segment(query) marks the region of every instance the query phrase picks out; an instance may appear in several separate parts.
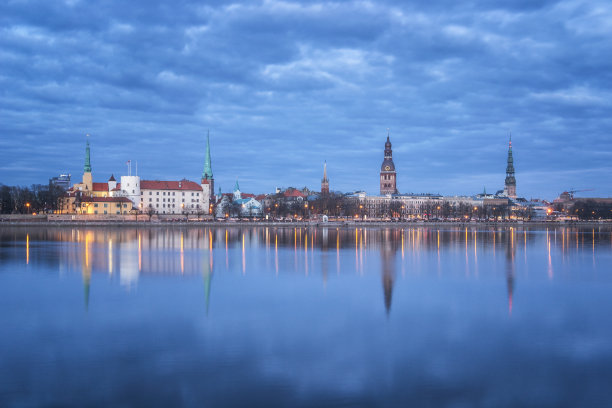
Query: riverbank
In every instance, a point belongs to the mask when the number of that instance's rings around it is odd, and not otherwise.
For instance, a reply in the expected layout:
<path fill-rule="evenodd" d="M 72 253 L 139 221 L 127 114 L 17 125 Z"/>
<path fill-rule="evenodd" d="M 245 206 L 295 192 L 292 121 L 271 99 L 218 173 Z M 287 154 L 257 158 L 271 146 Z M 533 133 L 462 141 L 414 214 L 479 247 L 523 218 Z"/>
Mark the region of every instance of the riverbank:
<path fill-rule="evenodd" d="M 608 221 L 472 221 L 465 222 L 447 221 L 366 221 L 357 220 L 324 222 L 318 221 L 299 221 L 289 222 L 267 221 L 230 221 L 224 220 L 216 221 L 191 219 L 187 220 L 114 220 L 110 219 L 104 220 L 49 220 L 45 215 L 22 216 L 17 219 L 4 217 L 0 217 L 0 229 L 4 226 L 13 226 L 62 227 L 131 227 L 149 228 L 162 227 L 187 227 L 191 228 L 212 227 L 226 228 L 231 227 L 262 227 L 285 228 L 314 228 L 318 227 L 337 228 L 361 228 L 366 227 L 383 228 L 450 227 L 534 227 L 538 228 L 575 227 L 584 227 L 612 229 L 612 222 Z"/>

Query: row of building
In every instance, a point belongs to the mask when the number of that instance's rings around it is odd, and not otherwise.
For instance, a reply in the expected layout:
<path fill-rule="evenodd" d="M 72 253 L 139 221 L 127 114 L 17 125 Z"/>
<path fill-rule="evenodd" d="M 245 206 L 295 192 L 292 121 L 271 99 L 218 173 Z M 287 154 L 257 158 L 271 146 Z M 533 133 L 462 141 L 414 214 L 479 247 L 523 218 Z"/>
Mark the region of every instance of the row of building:
<path fill-rule="evenodd" d="M 107 182 L 93 182 L 89 137 L 86 143 L 84 171 L 82 181 L 69 188 L 59 204 L 59 212 L 65 214 L 130 214 L 136 212 L 147 214 L 174 215 L 197 214 L 203 216 L 222 218 L 234 216 L 260 217 L 266 213 L 271 213 L 280 200 L 290 207 L 309 207 L 309 202 L 338 194 L 331 193 L 326 163 L 323 168 L 320 191 L 316 192 L 291 188 L 284 190 L 277 189 L 275 194 L 254 194 L 242 193 L 237 180 L 232 193 L 214 195 L 214 180 L 211 161 L 210 139 L 207 135 L 205 159 L 200 183 L 184 179 L 172 181 L 142 179 L 138 174 L 132 176 L 130 164 L 127 176 L 121 176 L 118 182 L 112 174 Z M 380 184 L 380 195 L 369 195 L 360 191 L 340 195 L 344 199 L 357 203 L 361 216 L 377 217 L 391 208 L 394 216 L 419 218 L 433 209 L 439 210 L 444 206 L 477 208 L 492 207 L 530 207 L 541 213 L 546 211 L 545 203 L 528 201 L 516 196 L 516 182 L 511 138 L 509 142 L 504 189 L 494 194 L 483 193 L 472 196 L 445 196 L 430 193 L 420 194 L 401 194 L 397 187 L 397 173 L 393 158 L 392 145 L 388 134 L 379 176 Z"/>

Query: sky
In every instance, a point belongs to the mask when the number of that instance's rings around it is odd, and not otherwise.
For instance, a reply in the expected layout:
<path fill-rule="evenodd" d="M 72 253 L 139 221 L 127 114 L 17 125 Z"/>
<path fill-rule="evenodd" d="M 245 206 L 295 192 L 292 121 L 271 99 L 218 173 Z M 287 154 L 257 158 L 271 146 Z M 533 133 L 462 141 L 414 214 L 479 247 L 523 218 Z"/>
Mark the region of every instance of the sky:
<path fill-rule="evenodd" d="M 81 181 L 86 134 L 90 134 L 93 181 L 105 181 L 112 175 L 127 175 L 126 161 L 138 162 L 139 175 L 146 179 L 200 179 L 204 163 L 206 136 L 209 131 L 215 184 L 230 192 L 237 179 L 244 192 L 262 193 L 289 186 L 319 189 L 325 160 L 332 190 L 378 193 L 380 169 L 387 131 L 391 137 L 399 192 L 466 195 L 503 189 L 509 136 L 511 132 L 519 197 L 552 199 L 567 189 L 593 189 L 576 195 L 612 197 L 612 6 L 607 0 L 561 1 L 533 0 L 505 1 L 335 1 L 154 1 L 7 0 L 0 3 L 0 183 L 17 186 L 44 182 L 61 173 L 72 173 L 73 182 Z"/>

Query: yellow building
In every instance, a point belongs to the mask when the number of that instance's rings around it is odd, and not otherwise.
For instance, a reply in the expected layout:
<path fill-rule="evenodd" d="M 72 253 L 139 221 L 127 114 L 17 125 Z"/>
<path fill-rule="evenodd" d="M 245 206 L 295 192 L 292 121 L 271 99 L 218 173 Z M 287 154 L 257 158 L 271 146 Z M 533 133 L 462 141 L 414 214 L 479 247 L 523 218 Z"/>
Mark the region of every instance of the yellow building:
<path fill-rule="evenodd" d="M 99 214 L 106 215 L 129 214 L 133 208 L 133 204 L 131 200 L 126 197 L 82 197 L 79 204 L 76 212 L 79 214 Z"/>

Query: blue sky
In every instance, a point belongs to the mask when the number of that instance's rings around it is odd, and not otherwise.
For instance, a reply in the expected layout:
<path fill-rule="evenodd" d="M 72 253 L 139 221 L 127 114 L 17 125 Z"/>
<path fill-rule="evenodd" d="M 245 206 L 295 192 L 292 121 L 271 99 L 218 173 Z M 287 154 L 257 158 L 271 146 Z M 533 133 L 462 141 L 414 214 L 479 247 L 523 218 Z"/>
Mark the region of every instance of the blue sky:
<path fill-rule="evenodd" d="M 593 188 L 587 195 L 612 196 L 612 8 L 607 1 L 566 1 L 526 0 L 513 2 L 369 1 L 329 2 L 255 1 L 251 2 L 129 1 L 110 0 L 101 2 L 36 0 L 0 3 L 0 135 L 0 182 L 10 185 L 40 183 L 61 172 L 70 172 L 77 182 L 81 177 L 86 133 L 91 134 L 93 174 L 97 182 L 126 172 L 126 160 L 138 161 L 140 176 L 149 179 L 199 179 L 203 168 L 206 132 L 210 128 L 213 169 L 217 185 L 229 192 L 237 178 L 245 192 L 271 192 L 276 186 L 319 187 L 325 159 L 332 190 L 378 192 L 378 177 L 386 134 L 390 128 L 400 192 L 438 192 L 444 194 L 470 194 L 503 188 L 508 132 L 512 131 L 518 195 L 551 199 L 568 188 Z"/>

